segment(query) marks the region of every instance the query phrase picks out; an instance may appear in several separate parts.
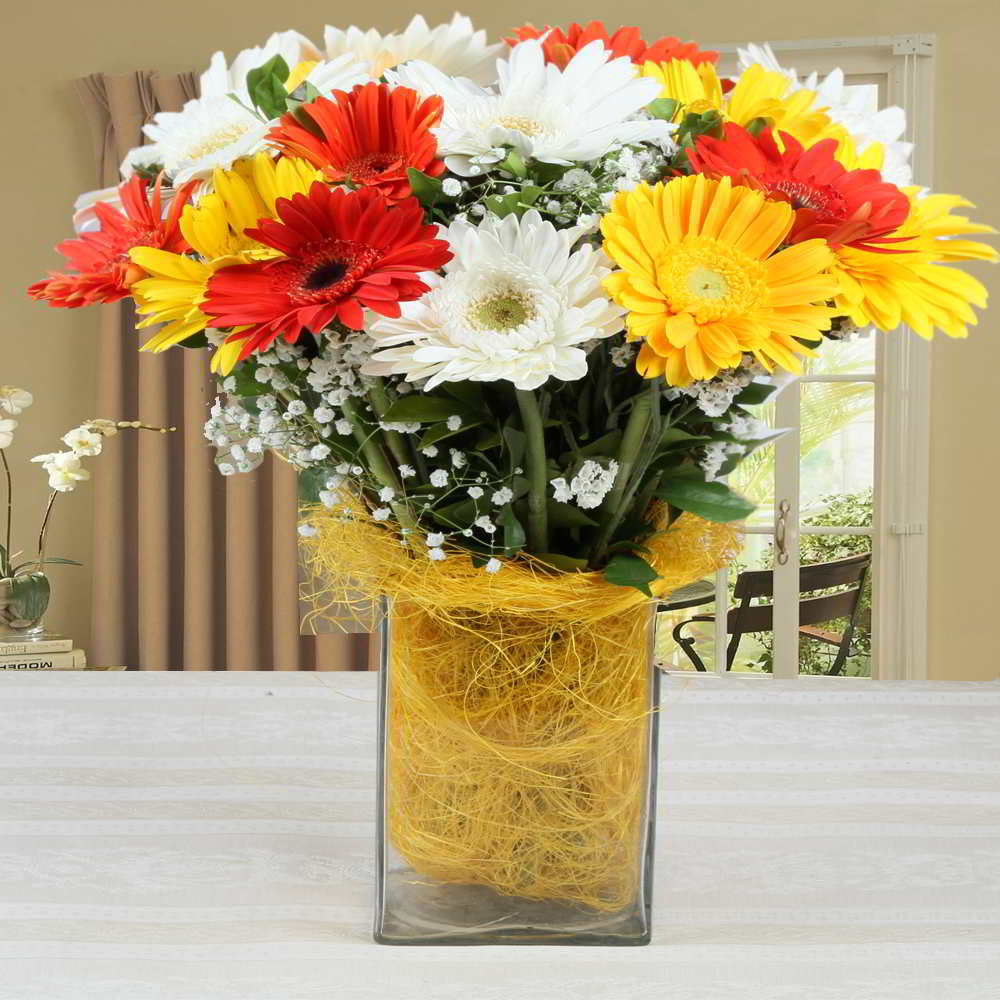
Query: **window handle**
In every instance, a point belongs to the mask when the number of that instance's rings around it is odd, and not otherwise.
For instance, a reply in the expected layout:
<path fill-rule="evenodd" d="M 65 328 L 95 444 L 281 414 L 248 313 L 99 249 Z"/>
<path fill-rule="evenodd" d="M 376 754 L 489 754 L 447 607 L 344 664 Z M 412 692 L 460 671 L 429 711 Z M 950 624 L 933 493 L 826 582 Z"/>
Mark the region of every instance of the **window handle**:
<path fill-rule="evenodd" d="M 775 526 L 775 539 L 777 554 L 777 561 L 779 565 L 785 565 L 788 561 L 789 556 L 786 549 L 787 517 L 791 508 L 790 504 L 788 500 L 782 500 L 779 505 L 778 510 L 778 515 Z"/>

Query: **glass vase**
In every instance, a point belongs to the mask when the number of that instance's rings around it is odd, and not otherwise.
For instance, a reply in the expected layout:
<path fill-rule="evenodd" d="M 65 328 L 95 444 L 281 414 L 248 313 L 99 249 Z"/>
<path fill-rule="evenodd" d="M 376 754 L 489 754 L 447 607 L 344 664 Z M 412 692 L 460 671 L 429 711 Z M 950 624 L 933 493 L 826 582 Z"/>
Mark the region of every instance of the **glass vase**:
<path fill-rule="evenodd" d="M 48 607 L 50 596 L 50 584 L 44 573 L 33 572 L 0 579 L 0 638 L 30 640 L 44 634 L 43 617 Z"/>
<path fill-rule="evenodd" d="M 541 626 L 532 618 L 512 612 L 456 623 L 398 599 L 383 617 L 381 628 L 376 942 L 399 945 L 642 945 L 650 942 L 658 720 L 658 673 L 653 664 L 654 609 L 651 603 L 595 624 L 566 621 Z"/>

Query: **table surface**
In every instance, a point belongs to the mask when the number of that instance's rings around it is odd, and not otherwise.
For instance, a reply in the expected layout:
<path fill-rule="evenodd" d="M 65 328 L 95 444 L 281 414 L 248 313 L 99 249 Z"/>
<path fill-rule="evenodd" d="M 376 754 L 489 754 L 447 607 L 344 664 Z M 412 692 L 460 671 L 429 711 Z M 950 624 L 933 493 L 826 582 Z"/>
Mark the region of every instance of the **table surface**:
<path fill-rule="evenodd" d="M 357 674 L 61 674 L 0 677 L 0 1000 L 588 1000 L 998 1000 L 1000 992 L 1000 684 L 891 684 L 828 678 L 668 677 L 665 692 L 653 945 L 646 948 L 386 948 L 371 944 L 376 678 Z"/>

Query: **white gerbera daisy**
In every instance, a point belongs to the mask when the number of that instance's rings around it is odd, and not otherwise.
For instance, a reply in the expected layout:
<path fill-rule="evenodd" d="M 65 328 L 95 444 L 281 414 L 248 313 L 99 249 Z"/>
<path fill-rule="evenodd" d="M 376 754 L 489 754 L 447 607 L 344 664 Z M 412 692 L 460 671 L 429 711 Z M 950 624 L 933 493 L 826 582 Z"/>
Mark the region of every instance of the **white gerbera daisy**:
<path fill-rule="evenodd" d="M 250 103 L 245 79 L 250 71 L 263 65 L 276 56 L 281 56 L 291 72 L 285 86 L 291 91 L 307 80 L 323 94 L 328 94 L 334 89 L 349 90 L 356 84 L 366 82 L 369 78 L 366 64 L 353 54 L 346 53 L 327 61 L 318 47 L 302 34 L 291 30 L 272 34 L 263 45 L 242 50 L 228 66 L 224 52 L 215 52 L 208 68 L 200 77 L 200 97 L 234 94 L 244 103 Z"/>
<path fill-rule="evenodd" d="M 871 142 L 881 143 L 886 151 L 881 173 L 884 180 L 901 187 L 912 184 L 912 169 L 909 162 L 913 144 L 901 141 L 906 125 L 904 111 L 898 107 L 878 108 L 877 99 L 866 89 L 846 85 L 843 71 L 837 67 L 821 81 L 816 71 L 800 80 L 795 69 L 783 67 L 768 44 L 760 45 L 752 44 L 738 50 L 740 68 L 745 69 L 754 64 L 780 73 L 790 81 L 790 92 L 806 89 L 817 93 L 816 107 L 824 110 L 832 120 L 843 126 L 855 140 L 861 152 Z"/>
<path fill-rule="evenodd" d="M 123 176 L 130 176 L 137 162 L 155 162 L 161 164 L 175 186 L 193 178 L 209 178 L 215 168 L 229 168 L 236 159 L 253 155 L 263 148 L 264 140 L 272 125 L 227 95 L 214 95 L 189 100 L 179 112 L 159 112 L 142 130 L 152 143 L 129 152 L 122 165 Z"/>
<path fill-rule="evenodd" d="M 479 172 L 478 164 L 497 162 L 505 155 L 502 147 L 512 147 L 525 158 L 564 164 L 597 159 L 613 148 L 636 141 L 661 141 L 675 128 L 672 124 L 654 119 L 628 120 L 658 96 L 659 88 L 651 78 L 636 77 L 633 63 L 627 58 L 613 59 L 600 41 L 592 42 L 579 51 L 562 70 L 545 62 L 541 41 L 532 39 L 513 47 L 507 60 L 497 61 L 499 81 L 496 90 L 485 90 L 467 80 L 450 78 L 426 62 L 410 62 L 386 76 L 425 95 L 440 94 L 446 103 L 440 125 L 433 129 L 448 168 L 458 174 L 468 176 Z"/>
<path fill-rule="evenodd" d="M 456 13 L 450 22 L 430 28 L 422 15 L 415 15 L 403 32 L 383 35 L 374 29 L 364 31 L 352 25 L 345 31 L 328 26 L 325 30 L 326 57 L 332 59 L 349 52 L 364 61 L 372 79 L 378 79 L 389 69 L 411 60 L 421 60 L 452 76 L 467 77 L 479 83 L 492 83 L 496 78 L 494 67 L 495 59 L 504 47 L 502 43 L 489 45 L 484 30 L 475 30 L 469 18 Z"/>
<path fill-rule="evenodd" d="M 162 165 L 175 185 L 193 178 L 209 178 L 216 167 L 227 168 L 238 158 L 253 155 L 264 147 L 264 138 L 276 121 L 265 121 L 252 110 L 246 80 L 248 72 L 280 54 L 291 71 L 285 86 L 291 91 L 307 80 L 325 95 L 336 89 L 347 90 L 368 79 L 367 66 L 349 53 L 325 62 L 318 48 L 297 31 L 274 33 L 262 46 L 242 50 L 229 65 L 223 52 L 215 52 L 208 69 L 200 76 L 200 96 L 186 103 L 180 112 L 159 112 L 142 130 L 150 142 L 129 152 L 122 165 L 122 176 L 129 177 L 139 166 Z"/>
<path fill-rule="evenodd" d="M 369 330 L 379 349 L 362 369 L 366 374 L 404 374 L 408 379 L 427 378 L 427 390 L 444 381 L 511 381 L 519 389 L 533 389 L 553 376 L 564 381 L 578 380 L 587 373 L 585 342 L 610 336 L 623 329 L 623 310 L 609 301 L 600 284 L 611 268 L 604 252 L 589 245 L 571 249 L 581 233 L 576 229 L 558 230 L 532 209 L 519 220 L 514 214 L 501 220 L 491 216 L 477 226 L 455 221 L 447 231 L 454 257 L 443 274 L 422 276 L 432 288 L 421 299 L 401 304 L 402 315 L 395 319 L 379 317 Z"/>

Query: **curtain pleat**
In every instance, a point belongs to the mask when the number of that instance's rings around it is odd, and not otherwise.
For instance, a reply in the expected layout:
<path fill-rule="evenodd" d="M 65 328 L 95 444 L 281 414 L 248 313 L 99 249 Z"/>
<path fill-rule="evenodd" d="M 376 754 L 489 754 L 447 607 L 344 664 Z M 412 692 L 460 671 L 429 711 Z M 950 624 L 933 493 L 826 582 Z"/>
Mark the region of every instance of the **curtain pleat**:
<path fill-rule="evenodd" d="M 98 336 L 97 417 L 131 419 L 178 428 L 170 435 L 124 432 L 107 442 L 99 475 L 94 477 L 96 499 L 92 662 L 141 669 L 369 669 L 370 643 L 368 635 L 299 636 L 296 474 L 284 463 L 269 456 L 254 474 L 222 478 L 214 468 L 212 450 L 201 434 L 215 390 L 204 352 L 176 348 L 159 355 L 140 354 L 131 305 L 102 308 Z M 164 76 L 144 71 L 116 76 L 94 74 L 77 82 L 91 131 L 99 186 L 111 186 L 119 181 L 119 164 L 128 150 L 142 142 L 141 128 L 157 110 L 176 110 L 197 93 L 193 75 Z"/>

